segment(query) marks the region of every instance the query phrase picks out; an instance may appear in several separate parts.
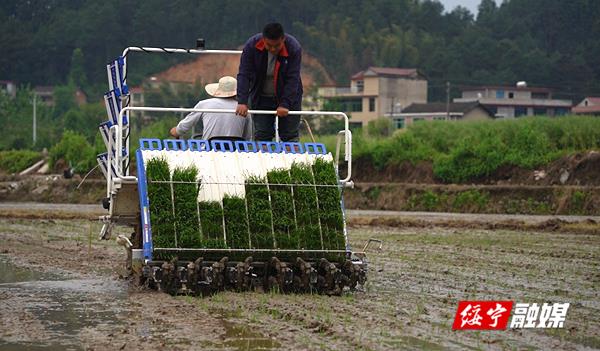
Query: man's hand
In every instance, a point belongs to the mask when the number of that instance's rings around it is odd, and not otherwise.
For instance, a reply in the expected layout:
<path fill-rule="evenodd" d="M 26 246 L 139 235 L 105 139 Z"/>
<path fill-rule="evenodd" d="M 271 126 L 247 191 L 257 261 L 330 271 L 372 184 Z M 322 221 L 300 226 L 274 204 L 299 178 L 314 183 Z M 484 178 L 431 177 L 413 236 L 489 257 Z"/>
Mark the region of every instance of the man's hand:
<path fill-rule="evenodd" d="M 276 111 L 277 111 L 276 115 L 280 117 L 286 117 L 288 115 L 289 111 L 289 109 L 279 106 L 281 107 L 278 107 Z"/>
<path fill-rule="evenodd" d="M 172 127 L 174 128 L 171 128 L 170 133 L 170 135 L 176 138 L 179 138 L 179 135 L 177 134 L 176 127 Z"/>
<path fill-rule="evenodd" d="M 236 110 L 236 114 L 241 116 L 246 117 L 248 113 L 248 106 L 245 104 L 238 104 Z"/>

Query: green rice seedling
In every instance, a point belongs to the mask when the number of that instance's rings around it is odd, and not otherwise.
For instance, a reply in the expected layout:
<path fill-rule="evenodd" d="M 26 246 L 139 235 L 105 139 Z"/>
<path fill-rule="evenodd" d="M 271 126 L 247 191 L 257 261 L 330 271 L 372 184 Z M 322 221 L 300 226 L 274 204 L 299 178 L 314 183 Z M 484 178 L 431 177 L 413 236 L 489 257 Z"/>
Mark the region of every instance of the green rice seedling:
<path fill-rule="evenodd" d="M 273 236 L 273 230 L 272 226 L 273 222 L 272 211 L 271 205 L 269 199 L 269 191 L 264 178 L 252 176 L 247 179 L 245 185 L 246 196 L 248 212 L 248 218 L 250 233 L 251 248 L 274 249 Z"/>
<path fill-rule="evenodd" d="M 173 173 L 172 177 L 173 181 L 174 206 L 175 214 L 175 223 L 178 241 L 178 246 L 184 248 L 200 248 L 202 244 L 199 230 L 199 226 L 197 210 L 197 198 L 199 190 L 199 184 L 197 181 L 198 171 L 196 167 L 192 166 L 187 168 L 176 168 Z"/>
<path fill-rule="evenodd" d="M 242 248 L 250 248 L 249 240 L 246 204 L 245 199 L 240 197 L 234 197 L 226 195 L 223 200 L 223 206 L 227 244 L 228 248 L 233 248 L 237 249 Z"/>
<path fill-rule="evenodd" d="M 209 248 L 226 248 L 224 237 L 223 224 L 223 209 L 218 201 L 202 201 L 198 203 L 200 221 L 200 225 L 202 230 L 203 240 L 202 242 L 204 247 Z"/>
<path fill-rule="evenodd" d="M 146 172 L 148 193 L 150 212 L 150 219 L 152 227 L 152 239 L 154 247 L 164 247 L 168 248 L 175 247 L 176 242 L 175 237 L 175 232 L 172 208 L 171 187 L 169 183 L 170 179 L 170 172 L 168 162 L 163 158 L 152 158 L 146 164 Z"/>
<path fill-rule="evenodd" d="M 274 170 L 267 173 L 267 179 L 269 183 L 269 189 L 271 200 L 271 204 L 273 216 L 273 230 L 275 239 L 276 247 L 283 249 L 298 249 L 298 242 L 294 213 L 294 207 L 291 186 L 276 184 L 290 184 L 291 180 L 288 170 L 283 169 L 279 170 Z"/>
<path fill-rule="evenodd" d="M 224 241 L 222 237 L 217 239 L 207 239 L 203 240 L 203 248 L 222 249 L 226 249 L 227 247 L 225 240 Z"/>
<path fill-rule="evenodd" d="M 291 181 L 294 185 L 293 190 L 294 203 L 296 212 L 296 220 L 297 226 L 296 235 L 298 238 L 300 248 L 309 249 L 322 249 L 321 237 L 317 201 L 317 193 L 314 184 L 314 180 L 311 168 L 309 164 L 294 163 L 290 170 Z"/>
<path fill-rule="evenodd" d="M 338 179 L 332 162 L 317 158 L 312 167 L 316 185 L 329 185 L 327 186 L 317 186 L 317 191 L 320 222 L 321 223 L 324 245 L 326 249 L 337 250 L 343 250 L 345 247 L 345 241 L 343 231 L 344 226 L 341 205 L 341 192 L 338 186 Z"/>

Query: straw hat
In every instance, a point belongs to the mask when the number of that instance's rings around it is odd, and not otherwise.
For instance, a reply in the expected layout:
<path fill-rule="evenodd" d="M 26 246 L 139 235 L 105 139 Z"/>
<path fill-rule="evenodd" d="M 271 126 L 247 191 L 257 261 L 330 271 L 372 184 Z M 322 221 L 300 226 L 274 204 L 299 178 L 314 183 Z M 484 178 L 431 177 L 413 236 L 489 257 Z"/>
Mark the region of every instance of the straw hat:
<path fill-rule="evenodd" d="M 206 92 L 210 95 L 216 97 L 221 97 L 223 98 L 236 96 L 237 92 L 237 80 L 230 76 L 225 76 L 219 79 L 218 83 L 214 83 L 208 84 L 205 87 Z"/>

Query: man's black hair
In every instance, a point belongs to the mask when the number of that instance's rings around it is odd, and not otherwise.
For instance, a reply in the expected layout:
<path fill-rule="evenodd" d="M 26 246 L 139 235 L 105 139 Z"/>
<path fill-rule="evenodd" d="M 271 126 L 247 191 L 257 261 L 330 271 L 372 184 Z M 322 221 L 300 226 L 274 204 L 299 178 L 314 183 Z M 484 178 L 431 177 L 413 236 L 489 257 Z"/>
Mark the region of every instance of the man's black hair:
<path fill-rule="evenodd" d="M 284 35 L 284 31 L 282 25 L 279 23 L 270 23 L 266 25 L 265 26 L 263 30 L 263 37 L 270 40 L 276 40 L 282 38 Z"/>

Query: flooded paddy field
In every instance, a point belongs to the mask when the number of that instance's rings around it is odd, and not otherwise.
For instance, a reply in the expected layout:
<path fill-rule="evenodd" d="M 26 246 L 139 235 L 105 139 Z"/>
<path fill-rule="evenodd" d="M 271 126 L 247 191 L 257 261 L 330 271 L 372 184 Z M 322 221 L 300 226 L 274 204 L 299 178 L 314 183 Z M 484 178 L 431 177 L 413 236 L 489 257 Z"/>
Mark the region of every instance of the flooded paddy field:
<path fill-rule="evenodd" d="M 370 265 L 367 284 L 362 290 L 337 296 L 223 292 L 209 297 L 171 296 L 156 292 L 135 289 L 123 276 L 125 251 L 113 241 L 97 241 L 99 223 L 79 219 L 56 220 L 52 219 L 0 218 L 0 350 L 73 350 L 164 349 L 185 350 L 206 349 L 229 350 L 302 349 L 364 350 L 419 349 L 491 350 L 552 349 L 580 350 L 600 348 L 600 236 L 589 230 L 543 231 L 446 227 L 439 225 L 399 228 L 362 226 L 350 228 L 349 233 L 352 245 L 360 248 L 369 237 L 384 240 L 382 251 L 369 251 Z M 452 331 L 452 325 L 459 300 L 479 299 L 537 303 L 571 302 L 564 329 L 511 329 L 499 331 Z"/>

